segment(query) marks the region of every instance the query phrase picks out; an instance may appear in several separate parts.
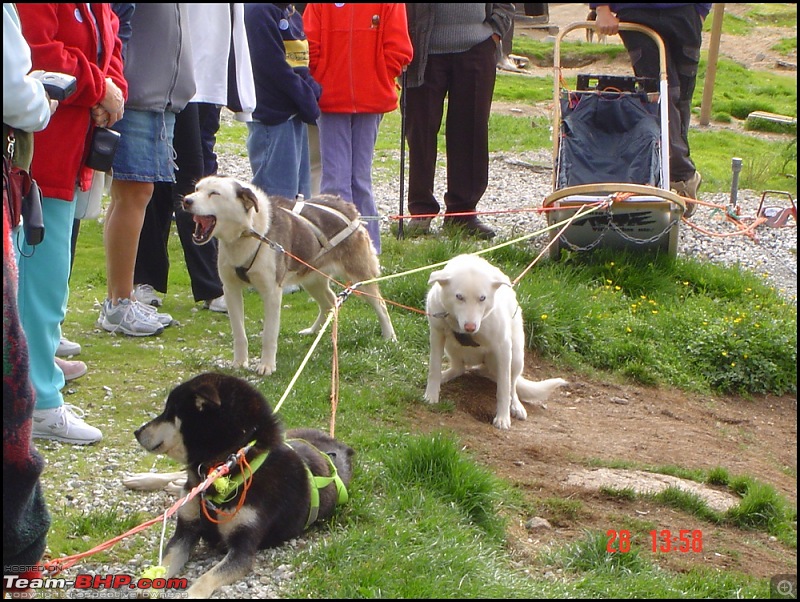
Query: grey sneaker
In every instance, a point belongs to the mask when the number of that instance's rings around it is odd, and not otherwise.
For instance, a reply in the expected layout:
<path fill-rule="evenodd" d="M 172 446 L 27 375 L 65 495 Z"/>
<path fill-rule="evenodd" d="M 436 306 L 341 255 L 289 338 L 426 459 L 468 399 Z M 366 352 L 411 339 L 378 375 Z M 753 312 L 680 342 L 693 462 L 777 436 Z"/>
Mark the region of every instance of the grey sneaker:
<path fill-rule="evenodd" d="M 96 325 L 109 332 L 120 333 L 130 336 L 150 336 L 162 334 L 164 327 L 151 313 L 144 311 L 140 308 L 148 307 L 129 299 L 122 299 L 116 307 L 111 303 L 110 299 L 106 299 L 103 303 L 100 316 Z"/>
<path fill-rule="evenodd" d="M 96 443 L 102 439 L 102 434 L 100 430 L 87 424 L 83 419 L 83 411 L 69 404 L 63 404 L 57 408 L 40 410 L 34 410 L 33 417 L 32 434 L 34 438 L 50 439 L 72 444 L 81 445 Z"/>
<path fill-rule="evenodd" d="M 136 284 L 133 291 L 135 299 L 144 304 L 160 308 L 163 302 L 162 298 L 157 295 L 153 286 L 146 284 Z"/>
<path fill-rule="evenodd" d="M 167 327 L 173 323 L 173 319 L 170 314 L 159 312 L 151 305 L 147 305 L 136 300 L 133 303 L 138 305 L 138 310 L 156 319 L 162 326 Z"/>
<path fill-rule="evenodd" d="M 702 182 L 702 177 L 699 171 L 695 171 L 692 177 L 688 180 L 682 181 L 671 182 L 670 187 L 679 195 L 691 199 L 698 199 L 698 193 L 699 187 Z M 687 202 L 684 217 L 691 217 L 696 210 L 697 204 L 692 202 Z"/>

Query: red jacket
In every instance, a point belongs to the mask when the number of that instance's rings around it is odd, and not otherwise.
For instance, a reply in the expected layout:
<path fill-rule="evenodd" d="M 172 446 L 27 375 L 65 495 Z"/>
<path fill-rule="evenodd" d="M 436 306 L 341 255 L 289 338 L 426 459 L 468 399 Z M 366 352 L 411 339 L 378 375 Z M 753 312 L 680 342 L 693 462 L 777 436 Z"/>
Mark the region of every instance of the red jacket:
<path fill-rule="evenodd" d="M 405 4 L 375 3 L 348 3 L 344 4 L 322 3 L 308 3 L 303 14 L 304 26 L 309 45 L 311 75 L 323 86 L 319 104 L 321 111 L 335 113 L 387 113 L 397 108 L 398 98 L 396 78 L 401 74 L 403 67 L 409 64 L 414 53 L 408 33 Z"/>
<path fill-rule="evenodd" d="M 67 200 L 73 200 L 76 184 L 80 182 L 82 189 L 86 189 L 92 172 L 84 166 L 93 127 L 89 109 L 104 98 L 106 90 L 106 77 L 111 78 L 127 98 L 127 84 L 123 74 L 121 44 L 118 34 L 119 22 L 109 3 L 91 3 L 99 27 L 103 51 L 98 61 L 98 37 L 95 21 L 89 13 L 88 3 L 17 3 L 23 34 L 31 48 L 33 69 L 67 73 L 77 77 L 77 88 L 74 94 L 60 103 L 48 126 L 34 135 L 34 156 L 30 172 L 41 187 L 44 196 Z"/>

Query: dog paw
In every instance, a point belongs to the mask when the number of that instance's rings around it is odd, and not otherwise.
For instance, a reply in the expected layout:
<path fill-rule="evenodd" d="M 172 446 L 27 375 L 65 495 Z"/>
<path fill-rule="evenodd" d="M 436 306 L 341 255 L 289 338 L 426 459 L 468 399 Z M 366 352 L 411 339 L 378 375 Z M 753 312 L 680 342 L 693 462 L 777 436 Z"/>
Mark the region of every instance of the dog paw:
<path fill-rule="evenodd" d="M 510 410 L 511 415 L 518 419 L 523 420 L 527 420 L 527 413 L 525 409 L 521 403 L 517 402 L 512 404 Z"/>
<path fill-rule="evenodd" d="M 426 391 L 424 395 L 424 399 L 427 403 L 432 404 L 437 404 L 439 401 L 439 392 Z"/>
<path fill-rule="evenodd" d="M 493 421 L 493 425 L 497 428 L 501 430 L 509 430 L 511 426 L 511 422 L 510 417 L 505 417 L 495 416 Z"/>
<path fill-rule="evenodd" d="M 276 366 L 267 362 L 260 362 L 256 368 L 256 372 L 261 376 L 270 375 L 276 370 Z"/>

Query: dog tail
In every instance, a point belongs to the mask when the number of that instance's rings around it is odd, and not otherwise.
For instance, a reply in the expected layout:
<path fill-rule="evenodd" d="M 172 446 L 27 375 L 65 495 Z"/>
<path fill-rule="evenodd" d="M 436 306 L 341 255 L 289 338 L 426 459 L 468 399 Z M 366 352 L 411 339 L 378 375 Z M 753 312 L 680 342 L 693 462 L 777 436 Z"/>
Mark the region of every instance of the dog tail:
<path fill-rule="evenodd" d="M 564 385 L 568 384 L 567 381 L 561 378 L 553 378 L 541 381 L 533 381 L 520 377 L 517 381 L 516 388 L 518 396 L 522 402 L 533 403 L 542 402 L 546 400 L 555 389 Z"/>

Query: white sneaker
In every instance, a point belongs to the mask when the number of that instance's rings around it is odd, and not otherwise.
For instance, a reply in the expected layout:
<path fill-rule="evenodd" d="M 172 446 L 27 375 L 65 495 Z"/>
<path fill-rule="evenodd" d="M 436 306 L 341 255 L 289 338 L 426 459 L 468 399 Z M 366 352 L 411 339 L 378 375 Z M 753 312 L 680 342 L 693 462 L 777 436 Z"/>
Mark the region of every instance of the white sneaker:
<path fill-rule="evenodd" d="M 208 309 L 215 312 L 227 313 L 228 309 L 223 295 L 214 299 L 210 300 L 206 300 L 203 305 L 205 309 Z"/>
<path fill-rule="evenodd" d="M 134 300 L 134 304 L 138 305 L 138 310 L 149 315 L 156 320 L 160 324 L 165 327 L 169 326 L 173 323 L 173 319 L 170 314 L 158 312 L 154 306 L 142 303 L 137 300 Z"/>
<path fill-rule="evenodd" d="M 160 307 L 163 302 L 162 298 L 157 295 L 153 286 L 146 284 L 137 284 L 134 288 L 134 296 L 139 302 L 156 307 Z"/>
<path fill-rule="evenodd" d="M 85 445 L 95 443 L 102 439 L 102 434 L 100 430 L 87 424 L 83 419 L 84 414 L 81 410 L 70 404 L 64 404 L 56 408 L 43 410 L 34 410 L 32 434 L 34 438 L 50 439 L 78 445 Z"/>
<path fill-rule="evenodd" d="M 148 307 L 129 299 L 122 299 L 116 307 L 111 303 L 110 299 L 106 299 L 103 303 L 100 315 L 95 325 L 109 332 L 115 333 L 120 332 L 129 336 L 148 336 L 157 335 L 163 332 L 163 326 L 154 316 L 139 308 Z"/>
<path fill-rule="evenodd" d="M 67 357 L 76 356 L 81 353 L 81 348 L 80 344 L 70 341 L 64 337 L 61 337 L 55 356 L 60 357 Z"/>

